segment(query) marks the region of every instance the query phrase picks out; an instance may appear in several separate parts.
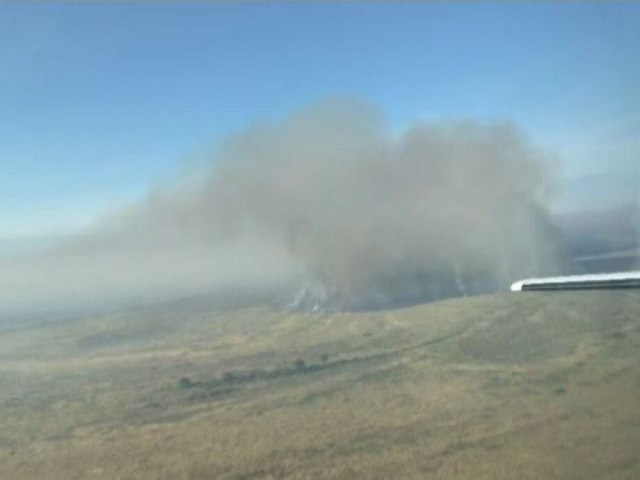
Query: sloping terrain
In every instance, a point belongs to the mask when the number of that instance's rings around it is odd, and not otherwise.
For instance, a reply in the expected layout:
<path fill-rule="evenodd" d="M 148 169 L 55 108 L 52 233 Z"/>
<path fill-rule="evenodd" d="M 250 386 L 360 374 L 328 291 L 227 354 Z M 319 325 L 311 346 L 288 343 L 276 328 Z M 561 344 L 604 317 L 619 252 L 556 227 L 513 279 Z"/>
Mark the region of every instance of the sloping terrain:
<path fill-rule="evenodd" d="M 343 314 L 309 314 L 281 312 L 267 307 L 226 310 L 191 308 L 188 303 L 142 308 L 111 314 L 3 330 L 0 336 L 0 479 L 203 479 L 304 478 L 635 479 L 640 478 L 640 291 L 505 295 L 455 299 L 395 311 Z"/>

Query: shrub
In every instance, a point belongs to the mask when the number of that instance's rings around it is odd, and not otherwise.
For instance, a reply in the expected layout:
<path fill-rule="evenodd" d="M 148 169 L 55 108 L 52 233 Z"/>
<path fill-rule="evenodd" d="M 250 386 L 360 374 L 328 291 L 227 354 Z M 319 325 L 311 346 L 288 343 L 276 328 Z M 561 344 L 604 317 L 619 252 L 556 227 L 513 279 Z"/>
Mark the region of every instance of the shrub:
<path fill-rule="evenodd" d="M 182 377 L 179 381 L 179 384 L 180 388 L 184 389 L 188 389 L 194 386 L 194 384 L 192 380 L 190 378 L 186 377 Z"/>
<path fill-rule="evenodd" d="M 306 367 L 305 361 L 302 359 L 297 359 L 294 364 L 295 371 L 300 373 L 305 371 Z"/>

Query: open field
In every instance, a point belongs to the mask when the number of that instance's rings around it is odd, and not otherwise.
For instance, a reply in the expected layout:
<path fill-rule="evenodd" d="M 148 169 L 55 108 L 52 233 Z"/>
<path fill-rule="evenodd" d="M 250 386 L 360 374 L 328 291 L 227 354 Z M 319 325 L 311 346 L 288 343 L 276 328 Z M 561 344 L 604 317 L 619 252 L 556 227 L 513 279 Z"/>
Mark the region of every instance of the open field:
<path fill-rule="evenodd" d="M 182 302 L 0 331 L 0 479 L 209 479 L 305 478 L 427 479 L 640 479 L 640 291 L 617 291 L 506 295 L 457 299 L 398 310 L 371 313 L 313 314 L 281 312 L 268 307 L 217 310 Z"/>

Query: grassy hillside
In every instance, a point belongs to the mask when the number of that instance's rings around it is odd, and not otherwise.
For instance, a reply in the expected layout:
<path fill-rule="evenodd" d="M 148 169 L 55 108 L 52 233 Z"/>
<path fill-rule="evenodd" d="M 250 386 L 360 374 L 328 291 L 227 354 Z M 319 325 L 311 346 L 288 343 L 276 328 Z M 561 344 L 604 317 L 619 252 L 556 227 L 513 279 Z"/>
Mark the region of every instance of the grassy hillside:
<path fill-rule="evenodd" d="M 0 344 L 0 479 L 190 479 L 317 478 L 622 479 L 640 479 L 640 291 L 503 295 L 450 300 L 396 311 L 329 315 L 280 312 L 266 307 L 223 310 L 197 308 L 185 302 L 2 331 Z"/>

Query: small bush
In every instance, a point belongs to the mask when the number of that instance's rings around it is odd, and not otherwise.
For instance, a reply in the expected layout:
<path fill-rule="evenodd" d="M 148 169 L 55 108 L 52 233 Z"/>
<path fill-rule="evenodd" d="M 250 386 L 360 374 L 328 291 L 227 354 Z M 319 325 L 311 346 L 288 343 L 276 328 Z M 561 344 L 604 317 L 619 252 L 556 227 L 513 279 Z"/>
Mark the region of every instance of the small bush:
<path fill-rule="evenodd" d="M 301 373 L 305 371 L 306 369 L 306 365 L 304 360 L 302 359 L 297 359 L 294 364 L 295 371 Z"/>
<path fill-rule="evenodd" d="M 557 395 L 564 395 L 566 393 L 566 389 L 563 387 L 559 387 L 555 389 L 554 392 Z"/>
<path fill-rule="evenodd" d="M 192 380 L 190 378 L 186 377 L 182 377 L 179 381 L 179 384 L 180 388 L 184 389 L 188 389 L 194 386 L 194 384 Z"/>

